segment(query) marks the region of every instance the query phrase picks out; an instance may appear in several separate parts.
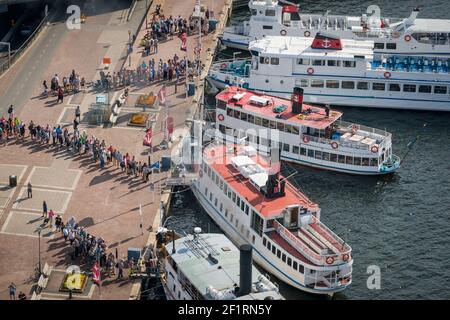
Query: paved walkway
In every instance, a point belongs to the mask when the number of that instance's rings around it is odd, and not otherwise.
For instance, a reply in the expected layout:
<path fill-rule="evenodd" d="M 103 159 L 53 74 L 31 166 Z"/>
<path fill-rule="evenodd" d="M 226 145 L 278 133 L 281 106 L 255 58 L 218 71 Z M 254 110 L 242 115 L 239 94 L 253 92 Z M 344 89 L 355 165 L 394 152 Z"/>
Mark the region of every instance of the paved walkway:
<path fill-rule="evenodd" d="M 148 183 L 122 174 L 118 168 L 110 166 L 100 171 L 90 158 L 69 155 L 49 147 L 43 147 L 29 141 L 11 142 L 1 150 L 0 169 L 0 251 L 2 255 L 0 262 L 0 299 L 7 299 L 7 287 L 11 281 L 15 282 L 19 290 L 29 294 L 33 283 L 30 277 L 38 262 L 37 228 L 42 225 L 41 213 L 42 201 L 46 200 L 50 207 L 62 215 L 64 221 L 73 216 L 92 234 L 104 238 L 110 250 L 118 250 L 120 258 L 126 256 L 128 247 L 144 248 L 149 238 L 149 229 L 159 208 L 161 188 L 167 173 L 154 174 L 155 188 L 152 192 Z M 117 70 L 122 66 L 125 47 L 128 40 L 128 25 L 121 19 L 122 11 L 89 16 L 86 24 L 79 30 L 64 33 L 55 45 L 47 68 L 37 75 L 41 79 L 50 79 L 53 74 L 68 75 L 73 68 L 88 81 L 95 80 L 98 76 L 102 58 L 106 56 L 113 60 L 109 70 Z M 41 90 L 40 82 L 31 89 L 24 107 L 18 116 L 27 123 L 31 120 L 41 124 L 70 123 L 73 119 L 75 105 L 79 104 L 83 112 L 87 111 L 95 96 L 92 92 L 66 98 L 63 104 L 56 104 L 53 97 L 42 99 L 38 97 Z M 119 125 L 107 129 L 82 124 L 81 128 L 121 150 L 136 156 L 138 161 L 148 162 L 149 150 L 141 144 L 145 130 Z M 161 122 L 167 114 L 174 118 L 175 129 L 184 127 L 187 116 L 191 113 L 192 97 L 186 100 L 184 88 L 179 88 L 176 94 L 174 85 L 167 85 L 168 107 L 153 112 L 156 119 L 153 141 L 156 147 L 162 140 Z M 42 264 L 46 263 L 61 271 L 78 261 L 71 261 L 68 255 L 69 248 L 59 234 L 48 228 L 43 231 L 41 240 Z M 96 288 L 89 297 L 96 299 L 128 299 L 134 281 L 118 281 L 114 279 L 104 279 L 101 298 Z M 192 11 L 195 1 L 155 0 L 151 6 L 161 3 L 165 16 L 188 16 Z M 174 36 L 174 40 L 159 44 L 158 54 L 149 57 L 168 59 L 176 52 L 181 58 L 185 55 L 180 49 L 180 40 Z M 141 93 L 158 92 L 162 82 L 154 85 L 141 88 L 132 88 L 130 98 Z M 203 38 L 204 56 L 215 41 L 215 34 Z M 197 35 L 188 38 L 188 58 L 192 59 Z M 141 49 L 135 46 L 131 61 L 143 61 Z M 18 176 L 18 186 L 10 189 L 7 185 L 10 174 Z M 26 185 L 30 180 L 34 187 L 32 200 L 27 198 Z M 171 152 L 155 148 L 153 156 L 155 160 Z M 217 16 L 224 1 L 213 1 L 213 9 Z M 142 209 L 144 230 L 140 229 L 139 205 Z M 129 103 L 123 113 L 139 110 Z M 138 34 L 136 45 L 145 31 L 141 30 Z M 174 146 L 178 142 L 175 134 Z"/>

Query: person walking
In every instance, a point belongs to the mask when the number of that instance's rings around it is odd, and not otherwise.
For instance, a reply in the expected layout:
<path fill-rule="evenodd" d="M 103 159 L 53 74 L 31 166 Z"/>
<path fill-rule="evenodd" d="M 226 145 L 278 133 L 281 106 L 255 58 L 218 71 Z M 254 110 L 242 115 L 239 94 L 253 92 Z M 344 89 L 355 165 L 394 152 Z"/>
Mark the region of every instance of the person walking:
<path fill-rule="evenodd" d="M 16 300 L 16 286 L 12 281 L 8 288 L 9 290 L 10 301 L 11 300 Z"/>
<path fill-rule="evenodd" d="M 62 103 L 63 103 L 64 93 L 64 92 L 61 86 L 58 88 L 57 97 L 57 103 L 61 102 Z"/>
<path fill-rule="evenodd" d="M 31 182 L 28 182 L 27 192 L 28 198 L 32 198 L 32 187 Z"/>
<path fill-rule="evenodd" d="M 55 217 L 55 223 L 56 231 L 60 231 L 61 229 L 62 219 L 60 215 L 57 215 L 56 219 Z"/>
<path fill-rule="evenodd" d="M 9 119 L 13 119 L 14 115 L 14 109 L 12 103 L 8 109 L 8 111 Z"/>
<path fill-rule="evenodd" d="M 124 266 L 123 259 L 120 259 L 118 263 L 117 264 L 118 271 L 118 275 L 117 279 L 123 279 L 123 270 Z"/>
<path fill-rule="evenodd" d="M 43 201 L 43 212 L 42 216 L 43 218 L 47 218 L 47 213 L 48 207 L 46 201 Z"/>
<path fill-rule="evenodd" d="M 51 209 L 48 214 L 49 224 L 50 222 L 50 228 L 52 228 L 53 224 L 53 219 L 55 215 L 54 211 Z"/>
<path fill-rule="evenodd" d="M 75 119 L 78 119 L 79 122 L 81 122 L 81 112 L 79 104 L 76 108 L 75 113 Z"/>

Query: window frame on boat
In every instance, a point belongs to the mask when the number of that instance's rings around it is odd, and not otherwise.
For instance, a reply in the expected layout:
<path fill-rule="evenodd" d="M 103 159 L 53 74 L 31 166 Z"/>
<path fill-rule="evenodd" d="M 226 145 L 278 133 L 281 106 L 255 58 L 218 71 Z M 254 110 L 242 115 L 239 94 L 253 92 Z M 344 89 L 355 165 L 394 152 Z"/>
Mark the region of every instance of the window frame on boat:
<path fill-rule="evenodd" d="M 375 91 L 386 91 L 386 83 L 384 82 L 373 82 L 372 85 L 372 90 Z"/>
<path fill-rule="evenodd" d="M 417 85 L 415 84 L 403 84 L 402 86 L 403 92 L 406 92 L 413 93 L 417 92 Z M 411 89 L 414 88 L 414 90 Z M 407 88 L 409 89 L 406 89 Z"/>
<path fill-rule="evenodd" d="M 300 65 L 310 65 L 311 63 L 311 59 L 299 58 L 297 58 L 297 64 Z"/>
<path fill-rule="evenodd" d="M 341 88 L 340 87 L 340 81 L 338 80 L 326 80 L 326 88 L 337 89 Z"/>
<path fill-rule="evenodd" d="M 276 11 L 272 9 L 266 9 L 265 12 L 265 16 L 273 17 L 276 16 Z"/>
<path fill-rule="evenodd" d="M 433 89 L 433 93 L 436 94 L 447 94 L 448 90 L 447 86 L 443 86 L 435 85 Z M 435 89 L 439 88 L 443 89 L 442 88 L 446 89 L 442 92 L 437 92 L 437 90 Z"/>
<path fill-rule="evenodd" d="M 401 91 L 401 87 L 399 83 L 389 83 L 388 86 L 388 90 L 391 91 L 395 92 L 399 92 Z"/>
<path fill-rule="evenodd" d="M 341 89 L 351 89 L 351 90 L 355 89 L 355 82 L 353 81 L 343 80 L 345 81 L 341 81 Z"/>
<path fill-rule="evenodd" d="M 430 94 L 432 91 L 432 86 L 430 85 L 419 85 L 418 90 L 417 92 L 420 93 Z"/>
<path fill-rule="evenodd" d="M 350 60 L 342 60 L 342 66 L 345 68 L 355 68 L 356 66 L 356 61 Z"/>
<path fill-rule="evenodd" d="M 364 81 L 358 81 L 356 87 L 359 90 L 370 90 L 370 82 Z M 363 84 L 367 85 L 365 86 L 367 87 L 360 86 Z"/>

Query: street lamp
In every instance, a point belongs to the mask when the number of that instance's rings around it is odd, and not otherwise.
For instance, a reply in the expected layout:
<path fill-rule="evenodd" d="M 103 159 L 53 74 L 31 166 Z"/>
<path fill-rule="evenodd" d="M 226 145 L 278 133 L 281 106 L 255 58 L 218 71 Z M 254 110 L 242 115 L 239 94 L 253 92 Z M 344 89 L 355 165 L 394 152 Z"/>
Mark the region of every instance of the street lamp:
<path fill-rule="evenodd" d="M 8 68 L 10 68 L 11 62 L 11 44 L 8 42 L 0 42 L 0 45 L 4 45 L 8 46 Z"/>
<path fill-rule="evenodd" d="M 37 231 L 38 231 L 38 256 L 39 262 L 38 260 L 39 276 L 40 276 L 42 272 L 41 265 L 41 247 L 40 243 L 41 235 L 42 228 L 40 226 Z"/>

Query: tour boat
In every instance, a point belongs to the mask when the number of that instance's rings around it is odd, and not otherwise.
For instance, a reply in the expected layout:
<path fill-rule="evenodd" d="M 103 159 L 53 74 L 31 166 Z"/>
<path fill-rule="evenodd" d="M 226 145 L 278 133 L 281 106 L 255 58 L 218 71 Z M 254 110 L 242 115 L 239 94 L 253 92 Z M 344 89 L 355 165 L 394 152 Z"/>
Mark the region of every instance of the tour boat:
<path fill-rule="evenodd" d="M 307 166 L 346 173 L 364 175 L 379 175 L 392 173 L 400 168 L 400 158 L 392 153 L 392 134 L 388 132 L 358 124 L 343 121 L 341 112 L 302 103 L 302 88 L 295 88 L 292 97 L 292 101 L 271 96 L 236 87 L 229 87 L 216 95 L 216 136 L 230 142 L 243 140 L 263 154 L 268 155 L 272 146 L 279 147 L 281 159 Z"/>
<path fill-rule="evenodd" d="M 248 245 L 238 249 L 224 234 L 201 234 L 201 228 L 195 228 L 195 234 L 187 235 L 164 245 L 163 249 L 164 265 L 163 287 L 168 300 L 284 300 L 279 291 L 278 286 L 258 271 L 252 262 L 252 247 Z"/>
<path fill-rule="evenodd" d="M 314 37 L 319 31 L 329 31 L 342 38 L 359 40 L 374 39 L 376 53 L 411 55 L 450 55 L 450 20 L 436 19 L 418 19 L 419 9 L 415 8 L 408 18 L 383 18 L 379 16 L 378 8 L 367 8 L 373 15 L 352 16 L 300 13 L 298 6 L 281 6 L 277 0 L 251 0 L 248 4 L 251 14 L 250 20 L 243 22 L 239 25 L 225 28 L 221 40 L 222 44 L 231 47 L 247 50 L 250 42 L 268 36 Z"/>
<path fill-rule="evenodd" d="M 215 63 L 209 73 L 209 81 L 220 89 L 228 85 L 241 86 L 248 89 L 266 92 L 281 97 L 290 97 L 293 87 L 302 87 L 305 91 L 305 102 L 345 106 L 354 106 L 442 111 L 450 111 L 450 62 L 448 56 L 407 56 L 378 54 L 373 52 L 373 41 L 340 39 L 326 33 L 317 33 L 315 38 L 268 36 L 263 39 L 251 42 L 250 47 L 253 56 L 249 59 L 225 61 Z"/>
<path fill-rule="evenodd" d="M 248 244 L 252 246 L 254 251 L 254 261 L 263 268 L 282 281 L 298 289 L 317 294 L 332 294 L 343 290 L 351 284 L 353 259 L 350 246 L 323 224 L 320 220 L 320 208 L 305 195 L 292 186 L 287 179 L 279 174 L 279 161 L 269 160 L 257 152 L 253 147 L 239 144 L 227 145 L 216 140 L 205 147 L 198 178 L 193 182 L 192 189 L 194 194 L 203 208 L 237 246 Z M 275 159 L 276 151 L 270 156 Z"/>

